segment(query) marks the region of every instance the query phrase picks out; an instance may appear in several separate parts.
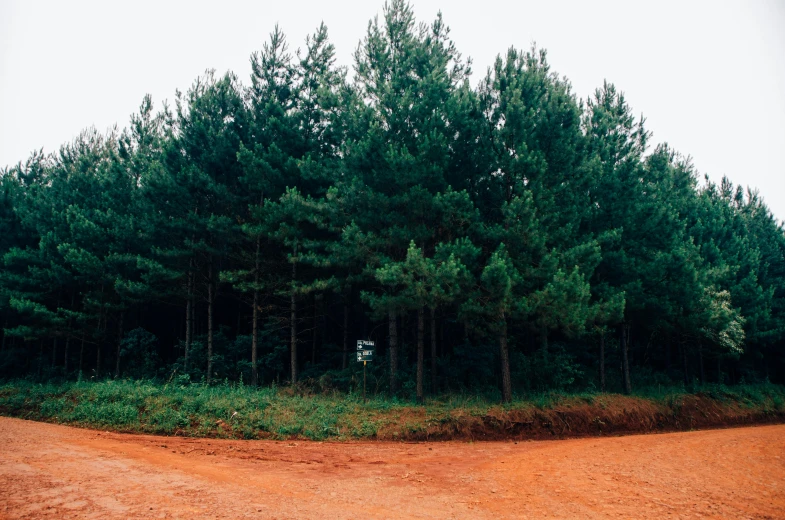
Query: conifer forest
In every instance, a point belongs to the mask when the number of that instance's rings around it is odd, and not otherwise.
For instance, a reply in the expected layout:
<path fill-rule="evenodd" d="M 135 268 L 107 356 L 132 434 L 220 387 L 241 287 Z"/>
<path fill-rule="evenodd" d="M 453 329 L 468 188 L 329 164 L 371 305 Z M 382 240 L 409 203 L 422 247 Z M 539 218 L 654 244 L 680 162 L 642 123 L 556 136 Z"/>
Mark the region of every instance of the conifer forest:
<path fill-rule="evenodd" d="M 543 48 L 508 49 L 472 84 L 471 61 L 462 57 L 440 15 L 431 23 L 417 23 L 409 3 L 392 0 L 358 43 L 351 68 L 338 65 L 324 24 L 295 46 L 278 27 L 251 57 L 251 78 L 208 70 L 168 104 L 145 97 L 125 128 L 102 133 L 90 128 L 52 154 L 40 152 L 0 171 L 0 376 L 61 380 L 120 378 L 212 383 L 230 381 L 250 386 L 291 385 L 351 392 L 363 375 L 354 350 L 358 339 L 375 341 L 375 357 L 367 366 L 369 392 L 412 399 L 457 392 L 486 393 L 507 403 L 516 394 L 549 390 L 631 391 L 641 386 L 706 383 L 785 382 L 785 230 L 754 189 L 713 181 L 697 172 L 686 153 L 656 142 L 619 87 L 606 81 L 587 100 L 576 97 L 567 78 L 553 71 Z"/>

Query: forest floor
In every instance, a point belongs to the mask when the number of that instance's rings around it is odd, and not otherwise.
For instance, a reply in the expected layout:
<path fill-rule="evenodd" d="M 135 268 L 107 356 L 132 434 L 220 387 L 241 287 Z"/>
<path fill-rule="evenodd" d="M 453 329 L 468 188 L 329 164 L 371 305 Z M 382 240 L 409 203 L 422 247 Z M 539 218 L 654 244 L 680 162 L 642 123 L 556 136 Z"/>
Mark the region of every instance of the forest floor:
<path fill-rule="evenodd" d="M 612 518 L 785 518 L 785 424 L 717 430 L 548 441 L 403 443 L 378 441 L 340 442 L 204 439 L 114 433 L 0 417 L 0 519 L 217 518 Z"/>

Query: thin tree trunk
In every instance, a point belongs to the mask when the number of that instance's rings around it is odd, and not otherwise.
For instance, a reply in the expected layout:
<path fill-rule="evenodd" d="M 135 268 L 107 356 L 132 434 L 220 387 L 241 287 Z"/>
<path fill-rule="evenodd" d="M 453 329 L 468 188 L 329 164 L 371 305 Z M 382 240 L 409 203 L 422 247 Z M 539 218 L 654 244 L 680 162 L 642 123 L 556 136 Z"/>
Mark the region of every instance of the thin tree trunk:
<path fill-rule="evenodd" d="M 68 323 L 68 327 L 65 347 L 64 356 L 64 373 L 66 377 L 68 376 L 69 354 L 69 350 L 71 335 L 71 330 L 72 320 L 73 319 L 69 318 Z M 72 293 L 70 309 L 73 311 L 75 302 L 75 295 L 76 294 Z"/>
<path fill-rule="evenodd" d="M 316 365 L 316 356 L 319 331 L 319 322 L 321 314 L 321 310 L 322 294 L 314 294 L 314 301 L 313 324 L 311 359 L 311 365 Z"/>
<path fill-rule="evenodd" d="M 391 394 L 397 393 L 398 389 L 397 367 L 398 365 L 398 336 L 396 315 L 395 311 L 391 310 L 388 315 L 389 344 L 390 366 L 390 388 Z"/>
<path fill-rule="evenodd" d="M 199 316 L 198 311 L 198 303 L 196 297 L 196 276 L 194 273 L 193 288 L 193 295 L 191 307 L 191 341 L 190 345 L 192 348 L 195 336 L 200 333 L 200 324 L 198 320 Z M 189 350 L 189 357 L 190 355 L 190 348 Z"/>
<path fill-rule="evenodd" d="M 348 302 L 344 302 L 343 330 L 343 347 L 342 366 L 342 370 L 346 370 L 348 367 L 348 340 L 349 332 L 348 328 L 349 322 L 349 306 Z"/>
<path fill-rule="evenodd" d="M 540 346 L 540 350 L 542 358 L 546 367 L 548 362 L 549 357 L 548 346 L 548 333 L 546 328 L 543 328 L 540 332 L 539 336 Z"/>
<path fill-rule="evenodd" d="M 52 350 L 51 369 L 54 369 L 56 365 L 57 343 L 57 336 L 53 336 Z M 57 306 L 58 310 L 60 308 L 61 296 L 58 290 Z"/>
<path fill-rule="evenodd" d="M 8 327 L 8 318 L 6 317 L 4 324 L 3 330 L 1 331 L 3 336 L 2 339 L 2 343 L 0 343 L 0 352 L 2 352 L 5 350 L 7 334 L 6 335 L 6 330 Z"/>
<path fill-rule="evenodd" d="M 258 351 L 258 307 L 259 291 L 255 289 L 253 297 L 252 326 L 252 350 L 251 354 L 252 372 L 252 379 L 251 384 L 255 387 L 259 385 L 258 370 L 258 363 L 257 359 Z"/>
<path fill-rule="evenodd" d="M 259 295 L 260 259 L 260 254 L 261 234 L 257 238 L 255 261 L 254 286 L 253 300 L 252 321 L 252 350 L 251 355 L 252 361 L 252 386 L 256 387 L 259 383 L 258 370 L 258 317 Z"/>
<path fill-rule="evenodd" d="M 502 385 L 502 403 L 510 403 L 512 399 L 511 377 L 510 370 L 507 331 L 507 326 L 506 317 L 502 316 L 501 328 L 499 337 Z"/>
<path fill-rule="evenodd" d="M 208 350 L 207 355 L 208 359 L 207 372 L 207 385 L 211 383 L 212 376 L 213 338 L 213 309 L 214 289 L 213 272 L 212 257 L 210 257 L 209 265 L 208 282 Z"/>
<path fill-rule="evenodd" d="M 437 395 L 437 341 L 436 343 L 437 335 L 436 328 L 435 307 L 430 308 L 430 321 L 431 343 L 430 347 L 431 353 L 431 391 L 433 395 Z"/>
<path fill-rule="evenodd" d="M 600 332 L 600 375 L 601 391 L 604 392 L 606 391 L 606 384 L 605 361 L 605 331 Z"/>
<path fill-rule="evenodd" d="M 83 334 L 82 336 L 80 349 L 79 362 L 79 375 L 81 379 L 81 377 L 83 370 L 83 361 L 84 353 L 85 339 Z"/>
<path fill-rule="evenodd" d="M 316 358 L 317 336 L 317 316 L 315 307 L 314 303 L 314 308 L 312 320 L 312 326 L 313 326 L 311 342 L 311 364 L 313 367 L 316 363 Z"/>
<path fill-rule="evenodd" d="M 425 309 L 421 306 L 418 310 L 417 335 L 417 357 L 416 380 L 416 398 L 418 403 L 422 403 L 424 398 L 423 393 L 424 359 L 424 337 L 425 315 Z"/>
<path fill-rule="evenodd" d="M 99 377 L 101 366 L 101 320 L 105 318 L 104 314 L 103 301 L 103 291 L 104 287 L 102 283 L 101 290 L 101 309 L 99 315 L 96 332 L 96 359 L 95 378 L 98 379 Z"/>
<path fill-rule="evenodd" d="M 624 389 L 626 394 L 630 394 L 632 390 L 631 386 L 629 360 L 629 337 L 630 325 L 625 323 L 621 327 L 622 354 Z"/>
<path fill-rule="evenodd" d="M 40 340 L 39 341 L 39 346 L 38 367 L 38 377 L 40 378 L 42 370 L 43 358 L 43 339 L 42 339 Z"/>
<path fill-rule="evenodd" d="M 183 369 L 185 373 L 188 373 L 188 365 L 190 349 L 192 340 L 193 319 L 193 298 L 194 286 L 193 259 L 190 259 L 189 266 L 186 311 L 186 329 L 184 353 L 184 365 Z"/>
<path fill-rule="evenodd" d="M 680 343 L 682 359 L 683 367 L 683 371 L 684 381 L 685 387 L 688 387 L 690 383 L 689 379 L 688 366 L 688 361 L 686 349 L 686 345 L 683 339 L 681 339 Z"/>
<path fill-rule="evenodd" d="M 722 371 L 721 358 L 719 355 L 717 358 L 717 380 L 718 384 L 722 384 L 723 382 Z"/>
<path fill-rule="evenodd" d="M 118 327 L 118 334 L 116 352 L 116 357 L 115 376 L 114 374 L 115 379 L 119 378 L 120 370 L 121 345 L 123 332 L 124 316 L 124 310 L 120 315 L 120 319 Z"/>
<path fill-rule="evenodd" d="M 70 338 L 70 334 L 66 339 L 65 347 L 64 352 L 64 373 L 67 378 L 68 372 L 68 362 L 69 354 Z"/>
<path fill-rule="evenodd" d="M 665 352 L 665 364 L 666 372 L 670 372 L 672 361 L 671 357 L 672 357 L 671 349 L 672 351 L 672 342 L 671 333 L 667 333 L 667 338 L 664 344 Z"/>
<path fill-rule="evenodd" d="M 444 338 L 444 320 L 440 320 L 439 323 L 439 342 L 438 340 L 439 354 L 440 356 L 444 356 L 447 354 L 446 349 Z M 467 341 L 469 336 L 467 330 Z"/>
<path fill-rule="evenodd" d="M 96 338 L 96 359 L 95 378 L 98 379 L 100 371 L 101 365 L 101 343 L 100 339 L 101 323 L 103 317 L 100 313 L 97 327 Z"/>
<path fill-rule="evenodd" d="M 699 343 L 698 348 L 699 361 L 700 375 L 700 379 L 702 385 L 706 382 L 704 365 L 704 361 L 702 351 L 702 345 L 703 344 Z"/>
<path fill-rule="evenodd" d="M 235 337 L 239 336 L 241 335 L 242 313 L 242 301 L 238 300 L 237 321 L 235 331 Z"/>
<path fill-rule="evenodd" d="M 295 244 L 294 251 L 294 256 L 292 260 L 292 283 L 290 295 L 290 354 L 291 376 L 291 384 L 294 385 L 298 383 L 298 365 L 297 360 L 298 356 L 297 347 L 297 304 L 295 291 L 296 271 L 297 261 L 296 257 L 297 253 L 297 247 Z"/>

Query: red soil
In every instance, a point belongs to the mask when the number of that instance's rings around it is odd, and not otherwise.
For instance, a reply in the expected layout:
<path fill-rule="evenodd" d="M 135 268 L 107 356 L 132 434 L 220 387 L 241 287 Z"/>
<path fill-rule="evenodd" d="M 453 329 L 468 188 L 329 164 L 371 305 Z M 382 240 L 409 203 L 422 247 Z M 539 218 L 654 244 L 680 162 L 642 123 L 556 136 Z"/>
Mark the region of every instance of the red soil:
<path fill-rule="evenodd" d="M 387 442 L 320 443 L 314 442 L 237 441 L 117 434 L 0 417 L 0 518 L 123 518 L 575 518 L 785 518 L 785 425 L 637 436 L 576 439 L 560 441 L 403 443 Z"/>

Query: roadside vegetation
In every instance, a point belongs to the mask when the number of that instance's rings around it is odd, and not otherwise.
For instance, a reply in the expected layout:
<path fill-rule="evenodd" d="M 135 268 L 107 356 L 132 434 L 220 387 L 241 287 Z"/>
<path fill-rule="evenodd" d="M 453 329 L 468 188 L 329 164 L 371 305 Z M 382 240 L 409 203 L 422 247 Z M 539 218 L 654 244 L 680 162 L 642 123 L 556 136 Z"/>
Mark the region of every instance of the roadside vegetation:
<path fill-rule="evenodd" d="M 72 382 L 56 384 L 17 380 L 0 384 L 0 415 L 116 431 L 199 437 L 266 439 L 350 440 L 359 439 L 407 440 L 454 440 L 542 439 L 630 433 L 668 431 L 781 421 L 785 419 L 785 387 L 771 384 L 738 385 L 733 387 L 718 385 L 702 385 L 689 392 L 682 388 L 641 388 L 630 396 L 592 392 L 573 394 L 549 392 L 520 397 L 505 405 L 498 405 L 498 396 L 455 395 L 439 399 L 428 399 L 422 406 L 410 401 L 375 396 L 364 402 L 358 392 L 314 394 L 305 385 L 298 388 L 252 388 L 241 384 L 205 385 L 132 381 Z"/>

